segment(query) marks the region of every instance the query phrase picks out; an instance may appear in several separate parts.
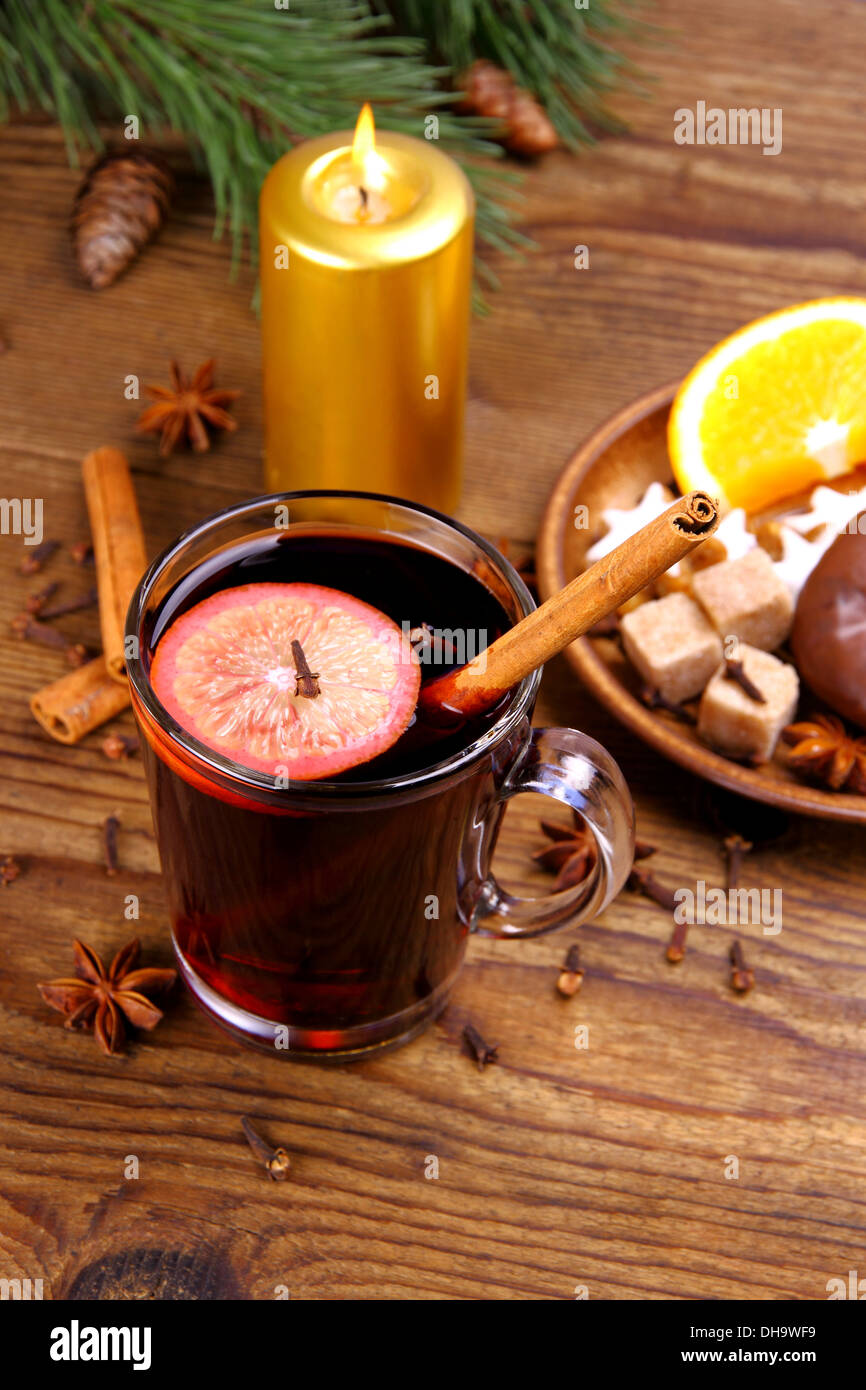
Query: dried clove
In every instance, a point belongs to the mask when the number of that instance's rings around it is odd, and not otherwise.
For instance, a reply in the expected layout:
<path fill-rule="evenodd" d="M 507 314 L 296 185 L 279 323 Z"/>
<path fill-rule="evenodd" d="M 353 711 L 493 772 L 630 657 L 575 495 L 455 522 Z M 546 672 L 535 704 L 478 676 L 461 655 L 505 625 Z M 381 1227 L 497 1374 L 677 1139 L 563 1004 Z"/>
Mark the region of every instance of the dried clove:
<path fill-rule="evenodd" d="M 291 648 L 296 667 L 296 676 L 295 695 L 310 698 L 316 698 L 320 693 L 319 682 L 319 673 L 311 671 L 300 642 L 292 639 Z"/>
<path fill-rule="evenodd" d="M 241 1124 L 244 1135 L 254 1155 L 262 1163 L 271 1179 L 275 1181 L 283 1181 L 288 1177 L 291 1161 L 288 1151 L 282 1147 L 273 1148 L 260 1136 L 247 1117 L 242 1117 Z"/>
<path fill-rule="evenodd" d="M 421 664 L 434 663 L 454 664 L 457 659 L 457 652 L 454 643 L 445 638 L 423 621 L 419 626 L 413 628 L 408 632 L 409 640 Z"/>
<path fill-rule="evenodd" d="M 640 893 L 668 911 L 673 912 L 678 905 L 674 890 L 670 889 L 659 882 L 649 870 L 637 864 L 633 866 L 626 885 L 629 891 Z"/>
<path fill-rule="evenodd" d="M 425 621 L 411 629 L 408 635 L 410 644 L 418 657 L 419 661 L 427 661 L 432 651 L 433 639 L 433 630 Z"/>
<path fill-rule="evenodd" d="M 676 964 L 682 961 L 686 952 L 686 942 L 689 923 L 685 920 L 675 920 L 670 941 L 666 949 L 666 957 L 669 962 Z"/>
<path fill-rule="evenodd" d="M 736 889 L 739 885 L 739 877 L 743 858 L 753 847 L 752 842 L 746 840 L 738 834 L 726 836 L 723 843 L 727 861 L 726 886 L 728 891 Z"/>
<path fill-rule="evenodd" d="M 106 757 L 112 760 L 126 760 L 139 750 L 140 744 L 138 737 L 134 735 L 130 736 L 114 734 L 106 737 L 101 744 L 101 750 Z"/>
<path fill-rule="evenodd" d="M 43 620 L 48 621 L 69 614 L 84 610 L 95 606 L 98 601 L 98 592 L 95 586 L 84 593 L 78 595 L 47 608 L 43 608 L 40 614 Z"/>
<path fill-rule="evenodd" d="M 574 943 L 569 949 L 559 975 L 556 987 L 559 993 L 565 997 L 573 997 L 581 987 L 584 975 L 584 971 L 580 964 L 580 947 Z"/>
<path fill-rule="evenodd" d="M 479 1031 L 471 1024 L 467 1024 L 463 1031 L 463 1037 L 471 1052 L 478 1066 L 479 1071 L 483 1072 L 487 1064 L 497 1061 L 498 1045 L 489 1045 L 483 1038 Z"/>
<path fill-rule="evenodd" d="M 12 632 L 19 640 L 32 641 L 50 648 L 63 651 L 70 666 L 77 667 L 83 665 L 90 655 L 83 643 L 70 643 L 64 635 L 47 624 L 37 621 L 31 613 L 24 612 L 12 619 L 10 624 Z"/>
<path fill-rule="evenodd" d="M 42 645 L 60 650 L 65 650 L 69 644 L 67 638 L 57 630 L 42 624 L 35 619 L 31 613 L 24 612 L 12 619 L 10 625 L 12 633 L 20 640 L 34 641 Z"/>
<path fill-rule="evenodd" d="M 118 869 L 118 852 L 117 841 L 120 821 L 117 813 L 111 813 L 103 823 L 103 841 L 104 857 L 107 876 L 115 876 Z"/>
<path fill-rule="evenodd" d="M 22 575 L 29 576 L 39 572 L 59 547 L 60 541 L 48 540 L 29 550 L 22 558 L 19 564 L 19 571 Z"/>
<path fill-rule="evenodd" d="M 742 661 L 728 656 L 725 660 L 725 678 L 736 682 L 751 699 L 758 703 L 766 704 L 766 697 L 746 673 Z"/>
<path fill-rule="evenodd" d="M 26 612 L 35 616 L 41 614 L 46 605 L 57 591 L 59 587 L 59 581 L 52 581 L 41 590 L 28 596 L 25 603 Z"/>
<path fill-rule="evenodd" d="M 21 865 L 16 861 L 12 855 L 6 855 L 3 859 L 0 865 L 0 884 L 5 887 L 8 886 L 18 878 L 21 873 Z"/>
<path fill-rule="evenodd" d="M 695 725 L 697 721 L 696 715 L 684 705 L 666 698 L 656 688 L 649 685 L 641 686 L 640 697 L 642 701 L 648 708 L 653 709 L 659 708 L 671 713 L 684 722 Z"/>
<path fill-rule="evenodd" d="M 730 982 L 732 988 L 739 993 L 746 993 L 754 987 L 754 972 L 745 964 L 740 941 L 735 939 L 730 948 L 729 955 L 732 968 Z"/>
<path fill-rule="evenodd" d="M 634 860 L 642 860 L 652 856 L 657 853 L 657 847 L 649 842 L 636 838 L 634 846 Z"/>
<path fill-rule="evenodd" d="M 82 566 L 93 562 L 94 556 L 93 546 L 91 542 L 82 541 L 74 544 L 70 547 L 70 554 L 73 560 L 77 565 Z"/>

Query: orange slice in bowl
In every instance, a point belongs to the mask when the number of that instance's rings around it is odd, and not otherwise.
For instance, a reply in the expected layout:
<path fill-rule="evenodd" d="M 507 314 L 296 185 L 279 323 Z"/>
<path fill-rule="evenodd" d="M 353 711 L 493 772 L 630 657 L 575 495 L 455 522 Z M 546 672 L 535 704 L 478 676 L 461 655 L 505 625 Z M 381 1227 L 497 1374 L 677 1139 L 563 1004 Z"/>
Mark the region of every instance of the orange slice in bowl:
<path fill-rule="evenodd" d="M 245 767 L 294 780 L 310 780 L 333 776 L 374 758 L 394 744 L 412 720 L 420 683 L 420 666 L 406 635 L 382 612 L 342 592 L 315 584 L 246 584 L 214 594 L 178 617 L 159 641 L 149 676 L 156 694 L 173 719 L 197 740 Z"/>
<path fill-rule="evenodd" d="M 866 298 L 830 298 L 793 306 L 749 324 L 716 346 L 699 362 L 680 387 L 671 410 L 668 429 L 669 452 L 676 480 L 684 492 L 697 488 L 719 497 L 723 505 L 756 512 L 826 479 L 847 473 L 866 460 Z"/>

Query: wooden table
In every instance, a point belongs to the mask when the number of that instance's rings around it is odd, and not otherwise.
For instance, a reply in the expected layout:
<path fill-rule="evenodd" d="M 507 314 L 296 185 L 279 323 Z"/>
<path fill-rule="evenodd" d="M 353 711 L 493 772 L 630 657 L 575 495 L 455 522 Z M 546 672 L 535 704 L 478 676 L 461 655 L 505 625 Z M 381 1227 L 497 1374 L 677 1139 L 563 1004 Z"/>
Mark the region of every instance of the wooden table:
<path fill-rule="evenodd" d="M 745 998 L 728 989 L 727 929 L 696 928 L 682 966 L 666 964 L 667 915 L 627 893 L 580 936 L 587 973 L 582 992 L 568 1003 L 554 993 L 557 967 L 575 931 L 522 944 L 476 941 L 446 1016 L 418 1042 L 371 1062 L 329 1070 L 284 1064 L 229 1045 L 181 995 L 163 1024 L 119 1059 L 103 1059 L 89 1038 L 69 1035 L 36 994 L 36 980 L 67 972 L 74 934 L 108 953 L 131 935 L 123 897 L 138 894 L 147 956 L 169 963 L 165 907 L 141 764 L 107 762 L 97 734 L 75 750 L 49 742 L 28 715 L 27 695 L 62 671 L 58 655 L 10 639 L 9 622 L 34 584 L 17 574 L 22 541 L 1 536 L 0 852 L 19 857 L 25 872 L 0 894 L 0 1003 L 3 1031 L 1 1276 L 45 1279 L 45 1296 L 200 1297 L 360 1299 L 573 1298 L 581 1285 L 592 1299 L 825 1299 L 827 1280 L 864 1265 L 864 1010 L 863 835 L 856 830 L 739 809 L 635 742 L 583 695 L 561 661 L 546 672 L 539 720 L 575 724 L 601 739 L 621 762 L 637 801 L 639 833 L 659 845 L 657 874 L 674 885 L 721 881 L 719 815 L 771 840 L 747 864 L 745 884 L 784 888 L 784 931 L 739 930 L 757 985 Z M 862 171 L 864 7 L 855 1 L 678 2 L 656 6 L 672 33 L 645 61 L 658 76 L 649 102 L 621 102 L 634 130 L 574 159 L 560 153 L 527 174 L 524 218 L 539 247 L 525 262 L 505 263 L 492 315 L 474 327 L 463 519 L 486 533 L 530 544 L 555 473 L 587 430 L 641 390 L 684 371 L 717 337 L 765 310 L 825 293 L 866 293 L 866 200 Z M 70 544 L 88 533 L 78 469 L 86 450 L 109 441 L 128 450 L 153 551 L 193 520 L 260 488 L 259 345 L 248 276 L 229 282 L 227 248 L 211 240 L 208 189 L 189 179 L 160 241 L 114 289 L 94 295 L 77 280 L 64 229 L 76 181 L 55 128 L 23 122 L 0 135 L 0 334 L 0 428 L 4 496 L 44 496 L 46 534 Z M 124 399 L 124 377 L 163 382 L 172 356 L 190 367 L 214 353 L 222 383 L 243 388 L 237 433 L 204 457 L 179 454 L 165 462 L 131 429 L 139 406 Z M 783 108 L 784 152 L 772 159 L 753 147 L 680 147 L 672 141 L 674 109 L 697 102 Z M 524 800 L 509 811 L 496 866 L 523 890 L 550 884 L 531 867 L 539 807 Z M 291 1182 L 274 1185 L 256 1168 L 239 1129 L 245 1112 L 295 1156 Z M 459 1045 L 468 1018 L 500 1046 L 499 1063 L 480 1076 Z M 120 875 L 105 876 L 99 824 L 114 809 L 122 818 Z M 97 636 L 92 613 L 66 624 L 83 641 Z M 45 576 L 84 583 L 66 555 Z M 589 246 L 590 269 L 573 269 L 574 245 Z M 589 1049 L 575 1049 L 575 1025 L 588 1025 Z M 427 1156 L 439 1158 L 439 1179 L 424 1178 Z"/>

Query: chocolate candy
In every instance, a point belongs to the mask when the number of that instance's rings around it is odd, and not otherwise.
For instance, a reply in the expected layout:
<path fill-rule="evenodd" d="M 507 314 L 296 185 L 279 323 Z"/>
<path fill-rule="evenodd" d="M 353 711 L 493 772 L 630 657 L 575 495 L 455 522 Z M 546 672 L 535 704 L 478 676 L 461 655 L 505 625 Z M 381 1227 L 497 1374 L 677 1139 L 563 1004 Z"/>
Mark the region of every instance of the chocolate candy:
<path fill-rule="evenodd" d="M 817 695 L 839 714 L 866 728 L 866 512 L 857 519 L 857 527 L 839 536 L 810 575 L 801 593 L 796 611 L 791 642 L 793 652 L 801 677 Z"/>

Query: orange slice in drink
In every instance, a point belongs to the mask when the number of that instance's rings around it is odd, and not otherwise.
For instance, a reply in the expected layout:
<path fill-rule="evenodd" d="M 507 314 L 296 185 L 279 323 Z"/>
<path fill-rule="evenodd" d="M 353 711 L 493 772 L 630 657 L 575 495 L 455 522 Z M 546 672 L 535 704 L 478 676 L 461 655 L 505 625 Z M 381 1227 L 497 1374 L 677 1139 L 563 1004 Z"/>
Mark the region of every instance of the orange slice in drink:
<path fill-rule="evenodd" d="M 668 446 L 676 480 L 684 492 L 697 487 L 719 497 L 723 505 L 756 512 L 824 480 L 844 474 L 866 461 L 866 298 L 830 298 L 794 306 L 751 323 L 716 346 L 695 367 L 679 389 L 669 417 Z"/>
<path fill-rule="evenodd" d="M 380 611 L 337 590 L 314 585 L 261 583 L 230 588 L 207 598 L 177 618 L 159 642 L 149 675 L 157 696 L 177 724 L 202 743 L 243 766 L 278 777 L 305 781 L 332 776 L 372 759 L 393 745 L 413 719 L 420 682 L 420 666 L 406 635 Z"/>

